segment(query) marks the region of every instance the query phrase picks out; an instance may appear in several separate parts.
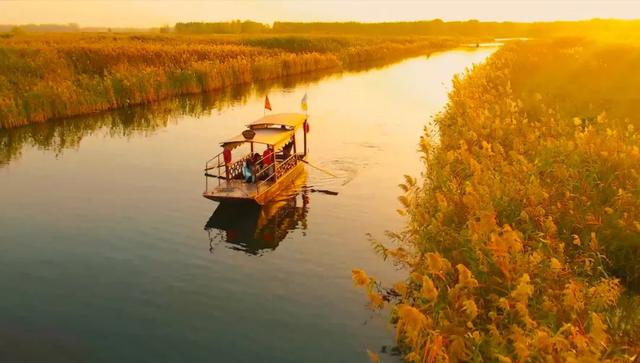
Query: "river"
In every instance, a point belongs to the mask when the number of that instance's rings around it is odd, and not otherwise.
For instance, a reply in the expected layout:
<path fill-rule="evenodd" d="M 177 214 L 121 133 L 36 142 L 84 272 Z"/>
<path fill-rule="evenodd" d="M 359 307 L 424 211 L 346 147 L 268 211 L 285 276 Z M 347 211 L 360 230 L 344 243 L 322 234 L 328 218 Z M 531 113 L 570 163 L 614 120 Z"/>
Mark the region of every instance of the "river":
<path fill-rule="evenodd" d="M 422 166 L 416 146 L 424 127 L 432 127 L 431 119 L 445 105 L 452 76 L 493 53 L 492 47 L 443 52 L 361 72 L 314 76 L 162 102 L 158 104 L 0 132 L 0 361 L 184 362 L 368 362 L 366 350 L 390 352 L 394 334 L 385 317 L 367 310 L 364 292 L 354 287 L 349 273 L 355 266 L 390 282 L 404 275 L 373 253 L 368 234 L 384 240 L 384 230 L 398 230 L 404 221 L 396 212 L 403 174 L 419 176 Z M 264 96 L 268 92 L 274 112 L 298 111 L 301 97 L 308 93 L 310 121 L 310 162 L 337 175 L 337 179 L 311 167 L 299 182 L 304 188 L 262 211 L 247 211 L 237 218 L 214 215 L 217 204 L 202 197 L 204 161 L 219 151 L 218 142 L 241 131 L 247 122 L 262 116 Z M 381 354 L 385 363 L 400 360 L 397 356 Z M 317 190 L 337 192 L 334 196 Z"/>

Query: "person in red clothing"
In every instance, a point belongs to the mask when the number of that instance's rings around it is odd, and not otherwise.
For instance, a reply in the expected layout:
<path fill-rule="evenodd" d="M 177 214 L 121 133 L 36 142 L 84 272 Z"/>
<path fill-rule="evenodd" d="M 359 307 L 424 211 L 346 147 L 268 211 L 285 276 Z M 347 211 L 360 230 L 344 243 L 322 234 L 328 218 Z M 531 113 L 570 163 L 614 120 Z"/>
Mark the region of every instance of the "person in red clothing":
<path fill-rule="evenodd" d="M 266 177 L 270 177 L 272 175 L 273 171 L 273 151 L 271 147 L 267 147 L 263 153 L 263 163 L 265 168 L 267 168 Z"/>
<path fill-rule="evenodd" d="M 225 166 L 225 171 L 226 179 L 228 180 L 230 176 L 229 173 L 229 167 L 232 161 L 231 148 L 227 146 L 224 146 L 223 153 L 224 162 Z"/>

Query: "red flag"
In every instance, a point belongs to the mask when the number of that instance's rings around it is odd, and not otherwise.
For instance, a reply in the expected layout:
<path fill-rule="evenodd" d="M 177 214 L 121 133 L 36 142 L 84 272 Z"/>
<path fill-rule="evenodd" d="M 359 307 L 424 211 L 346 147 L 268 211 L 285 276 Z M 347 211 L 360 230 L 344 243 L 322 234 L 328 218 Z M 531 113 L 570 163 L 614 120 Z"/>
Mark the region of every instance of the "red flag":
<path fill-rule="evenodd" d="M 265 103 L 264 108 L 270 110 L 270 111 L 272 110 L 268 96 L 268 94 L 265 99 Z"/>

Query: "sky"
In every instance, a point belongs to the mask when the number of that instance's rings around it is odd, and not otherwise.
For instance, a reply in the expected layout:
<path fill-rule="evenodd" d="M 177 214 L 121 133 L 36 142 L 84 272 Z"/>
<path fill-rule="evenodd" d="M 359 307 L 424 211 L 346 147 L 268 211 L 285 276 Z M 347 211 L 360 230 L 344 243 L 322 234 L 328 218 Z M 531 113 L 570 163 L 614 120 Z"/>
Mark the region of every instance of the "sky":
<path fill-rule="evenodd" d="M 226 21 L 235 19 L 250 20 L 268 23 L 278 20 L 287 21 L 354 21 L 369 22 L 426 20 L 437 18 L 445 20 L 529 21 L 574 20 L 597 18 L 607 18 L 640 19 L 640 0 L 614 1 L 582 0 L 503 0 L 499 1 L 475 0 L 456 0 L 444 1 L 434 0 L 394 1 L 346 0 L 342 1 L 324 0 L 273 1 L 269 0 L 187 0 L 183 1 L 169 0 L 111 0 L 0 0 L 0 24 L 54 23 L 59 24 L 76 23 L 82 26 L 145 27 L 172 25 L 177 22 L 196 21 Z"/>

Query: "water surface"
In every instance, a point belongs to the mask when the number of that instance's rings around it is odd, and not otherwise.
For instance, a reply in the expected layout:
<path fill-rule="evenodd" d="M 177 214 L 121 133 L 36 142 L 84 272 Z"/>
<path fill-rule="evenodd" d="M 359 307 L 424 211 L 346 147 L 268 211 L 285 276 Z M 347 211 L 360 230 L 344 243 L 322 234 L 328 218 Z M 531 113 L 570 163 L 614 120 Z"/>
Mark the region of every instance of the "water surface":
<path fill-rule="evenodd" d="M 382 237 L 384 231 L 401 228 L 397 198 L 404 173 L 418 176 L 422 167 L 416 150 L 419 137 L 445 103 L 452 76 L 493 53 L 493 47 L 439 53 L 364 72 L 306 78 L 169 101 L 149 106 L 0 132 L 0 333 L 0 361 L 188 362 L 367 362 L 366 349 L 377 351 L 393 346 L 392 331 L 383 318 L 366 310 L 364 294 L 353 287 L 349 271 L 356 266 L 387 281 L 403 276 L 373 253 L 366 234 Z M 217 142 L 241 131 L 243 125 L 261 116 L 264 93 L 268 92 L 274 112 L 298 111 L 300 98 L 308 92 L 310 120 L 310 161 L 340 176 L 336 179 L 309 167 L 297 190 L 262 210 L 215 211 L 217 204 L 200 197 L 205 184 L 202 172 L 205 160 L 219 152 Z M 385 363 L 398 358 L 384 355 Z M 337 196 L 317 191 L 338 192 Z"/>

